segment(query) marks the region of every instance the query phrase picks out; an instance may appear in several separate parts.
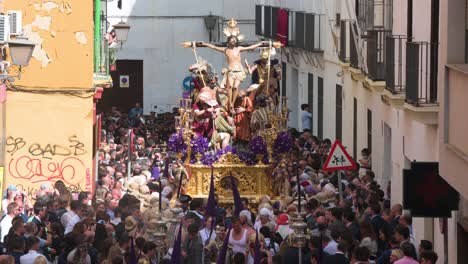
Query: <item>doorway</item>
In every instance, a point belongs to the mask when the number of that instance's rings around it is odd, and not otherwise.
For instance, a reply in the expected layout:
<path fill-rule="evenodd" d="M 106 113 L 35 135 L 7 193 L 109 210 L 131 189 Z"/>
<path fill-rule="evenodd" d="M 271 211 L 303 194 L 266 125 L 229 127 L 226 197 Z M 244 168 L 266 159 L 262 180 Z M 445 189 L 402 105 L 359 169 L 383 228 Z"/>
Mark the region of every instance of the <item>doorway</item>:
<path fill-rule="evenodd" d="M 297 69 L 292 67 L 291 72 L 291 77 L 290 88 L 286 91 L 288 92 L 287 97 L 289 98 L 288 101 L 289 106 L 292 111 L 291 111 L 289 119 L 289 126 L 298 129 L 299 127 L 300 110 L 299 98 L 298 100 L 299 94 L 299 85 L 298 81 L 299 73 Z"/>
<path fill-rule="evenodd" d="M 383 190 L 386 190 L 389 183 L 391 179 L 392 175 L 393 164 L 392 159 L 392 130 L 390 126 L 386 123 L 384 123 L 384 145 L 383 166 L 383 170 L 381 186 L 382 186 Z"/>
<path fill-rule="evenodd" d="M 114 106 L 122 111 L 126 112 L 135 105 L 136 101 L 142 104 L 143 100 L 143 60 L 117 60 L 116 63 L 117 67 L 117 71 L 112 72 L 111 75 L 113 82 L 113 88 L 104 89 L 102 99 L 98 101 L 97 107 L 98 113 L 109 111 Z"/>

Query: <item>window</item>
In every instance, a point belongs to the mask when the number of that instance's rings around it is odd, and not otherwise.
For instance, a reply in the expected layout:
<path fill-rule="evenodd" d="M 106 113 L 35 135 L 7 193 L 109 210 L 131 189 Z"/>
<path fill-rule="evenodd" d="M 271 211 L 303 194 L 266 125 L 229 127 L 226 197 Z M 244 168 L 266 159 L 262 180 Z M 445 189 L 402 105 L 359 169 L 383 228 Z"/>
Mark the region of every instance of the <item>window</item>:
<path fill-rule="evenodd" d="M 298 48 L 304 49 L 305 47 L 305 14 L 300 12 L 297 12 L 296 15 L 296 22 L 295 26 L 296 30 L 295 40 L 295 47 Z M 312 34 L 313 32 L 309 33 Z"/>
<path fill-rule="evenodd" d="M 272 27 L 271 29 L 272 19 L 272 7 L 270 6 L 265 6 L 264 9 L 264 18 L 265 16 L 264 22 L 264 36 L 267 38 L 271 38 L 271 33 Z"/>
<path fill-rule="evenodd" d="M 316 35 L 315 29 L 316 31 L 315 24 L 315 14 L 306 14 L 305 17 L 306 29 L 307 33 L 305 36 L 305 49 L 309 51 L 314 51 L 315 47 L 315 33 Z"/>
<path fill-rule="evenodd" d="M 270 38 L 274 40 L 278 39 L 277 38 L 278 24 L 278 18 L 279 8 L 277 7 L 272 7 L 271 20 L 271 34 Z"/>
<path fill-rule="evenodd" d="M 342 118 L 343 114 L 342 101 L 342 86 L 340 85 L 336 85 L 336 107 L 335 111 L 336 117 L 335 122 L 336 120 L 335 129 L 335 137 L 336 139 L 341 141 L 342 139 L 342 122 L 343 122 Z"/>
<path fill-rule="evenodd" d="M 255 34 L 259 36 L 261 36 L 263 32 L 262 31 L 262 13 L 263 7 L 260 5 L 256 5 L 255 8 Z"/>
<path fill-rule="evenodd" d="M 372 112 L 369 108 L 367 111 L 367 141 L 368 146 L 367 147 L 372 154 Z"/>
<path fill-rule="evenodd" d="M 314 78 L 313 74 L 309 73 L 308 76 L 308 100 L 309 108 L 312 113 L 314 113 L 313 110 L 313 92 L 314 88 L 313 84 Z M 311 131 L 313 131 L 313 122 L 311 122 Z"/>
<path fill-rule="evenodd" d="M 295 46 L 296 38 L 296 26 L 295 28 L 296 22 L 296 12 L 290 11 L 289 10 L 288 23 L 288 46 L 292 46 L 293 47 Z"/>
<path fill-rule="evenodd" d="M 354 160 L 357 160 L 357 100 L 355 97 L 353 100 L 353 156 Z"/>
<path fill-rule="evenodd" d="M 318 110 L 317 112 L 318 116 L 317 121 L 318 119 L 318 130 L 317 135 L 319 139 L 323 139 L 323 103 L 324 99 L 323 96 L 323 78 L 319 77 L 318 78 L 318 91 L 317 95 L 318 101 Z"/>
<path fill-rule="evenodd" d="M 287 64 L 284 62 L 282 62 L 282 72 L 281 89 L 281 94 L 282 96 L 286 96 L 286 80 Z"/>
<path fill-rule="evenodd" d="M 407 37 L 409 41 L 411 41 L 413 33 L 413 0 L 408 0 L 407 5 Z"/>

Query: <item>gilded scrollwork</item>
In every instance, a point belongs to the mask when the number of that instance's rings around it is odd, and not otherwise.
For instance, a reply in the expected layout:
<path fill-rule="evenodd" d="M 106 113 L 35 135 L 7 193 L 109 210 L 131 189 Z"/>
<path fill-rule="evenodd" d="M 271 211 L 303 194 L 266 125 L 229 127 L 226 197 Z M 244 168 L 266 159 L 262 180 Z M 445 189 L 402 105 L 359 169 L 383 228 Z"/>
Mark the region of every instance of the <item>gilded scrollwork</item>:
<path fill-rule="evenodd" d="M 221 156 L 217 162 L 215 162 L 214 166 L 225 167 L 235 165 L 247 165 L 243 162 L 242 162 L 238 156 L 234 154 L 229 152 Z"/>
<path fill-rule="evenodd" d="M 235 154 L 227 153 L 220 158 L 219 162 L 213 165 L 213 169 L 216 193 L 218 194 L 220 200 L 232 200 L 232 192 L 230 186 L 231 182 L 229 178 L 231 175 L 235 178 L 240 194 L 246 197 L 259 199 L 262 195 L 271 195 L 271 189 L 270 181 L 267 174 L 268 165 L 260 165 L 248 166 L 243 163 Z M 193 176 L 190 180 L 188 193 L 194 197 L 207 197 L 209 193 L 210 180 L 211 174 L 211 167 L 199 165 L 191 165 L 189 168 Z"/>

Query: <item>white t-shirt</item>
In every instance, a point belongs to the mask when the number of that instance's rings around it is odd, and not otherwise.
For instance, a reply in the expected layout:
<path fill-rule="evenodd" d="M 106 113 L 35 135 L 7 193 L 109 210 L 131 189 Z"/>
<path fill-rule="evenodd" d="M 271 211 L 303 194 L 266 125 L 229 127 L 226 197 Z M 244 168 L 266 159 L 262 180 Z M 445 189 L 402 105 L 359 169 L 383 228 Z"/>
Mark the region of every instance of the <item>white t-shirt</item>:
<path fill-rule="evenodd" d="M 208 244 L 206 243 L 208 239 L 210 237 L 210 240 L 210 241 L 214 241 L 216 238 L 216 233 L 213 229 L 212 233 L 209 229 L 206 228 L 204 228 L 198 232 L 201 238 L 203 245 L 204 245 Z M 211 238 L 210 236 L 210 232 L 211 234 Z"/>
<path fill-rule="evenodd" d="M 14 218 L 9 215 L 5 215 L 5 217 L 1 220 L 0 224 L 0 228 L 1 232 L 0 233 L 1 237 L 0 238 L 0 242 L 4 242 L 4 238 L 8 233 L 10 229 L 12 226 L 12 219 Z"/>

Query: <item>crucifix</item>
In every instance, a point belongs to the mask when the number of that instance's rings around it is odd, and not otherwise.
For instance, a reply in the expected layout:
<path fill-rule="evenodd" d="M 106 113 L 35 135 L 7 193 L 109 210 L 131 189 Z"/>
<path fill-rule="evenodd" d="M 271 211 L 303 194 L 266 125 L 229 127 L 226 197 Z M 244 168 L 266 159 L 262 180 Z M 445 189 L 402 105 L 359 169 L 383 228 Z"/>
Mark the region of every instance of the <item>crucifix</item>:
<path fill-rule="evenodd" d="M 226 74 L 226 87 L 228 94 L 228 108 L 231 113 L 234 113 L 234 104 L 237 97 L 240 85 L 246 77 L 246 71 L 242 65 L 241 52 L 252 50 L 262 47 L 274 47 L 281 48 L 281 43 L 277 42 L 273 43 L 270 41 L 263 41 L 256 43 L 245 43 L 241 44 L 239 43 L 243 38 L 237 25 L 237 21 L 231 19 L 228 23 L 228 27 L 224 29 L 224 33 L 227 37 L 227 42 L 225 43 L 188 42 L 182 43 L 182 46 L 186 48 L 192 48 L 194 52 L 195 56 L 198 62 L 198 57 L 196 54 L 196 47 L 205 47 L 224 53 L 228 66 L 228 70 Z"/>

